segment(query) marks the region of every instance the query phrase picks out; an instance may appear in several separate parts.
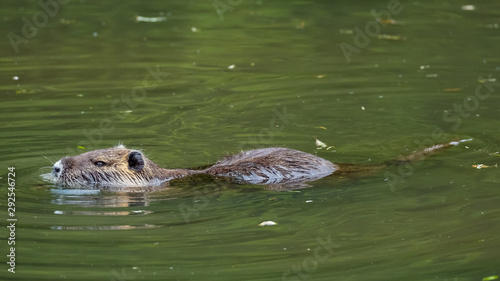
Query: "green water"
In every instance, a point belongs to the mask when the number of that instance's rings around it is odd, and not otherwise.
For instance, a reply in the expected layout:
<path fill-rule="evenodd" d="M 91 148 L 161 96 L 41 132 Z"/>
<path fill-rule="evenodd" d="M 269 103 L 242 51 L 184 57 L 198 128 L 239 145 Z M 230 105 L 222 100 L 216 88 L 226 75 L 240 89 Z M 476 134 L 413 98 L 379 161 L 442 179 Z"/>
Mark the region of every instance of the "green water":
<path fill-rule="evenodd" d="M 1 153 L 0 216 L 3 226 L 8 225 L 8 167 L 15 167 L 16 190 L 15 274 L 8 271 L 9 228 L 1 227 L 0 280 L 446 280 L 476 280 L 500 274 L 500 200 L 497 168 L 499 145 L 500 7 L 496 1 L 401 1 L 400 6 L 390 1 L 208 1 L 107 1 L 103 3 L 76 0 L 50 6 L 46 13 L 36 1 L 3 1 L 1 10 L 0 71 L 0 149 Z M 207 165 L 226 154 L 259 147 L 282 146 L 314 153 L 331 161 L 364 164 L 381 162 L 416 149 L 455 138 L 473 138 L 472 142 L 462 144 L 418 163 L 360 178 L 319 180 L 306 189 L 290 192 L 269 191 L 265 187 L 202 181 L 180 185 L 168 191 L 142 194 L 73 192 L 56 188 L 40 179 L 59 158 L 121 143 L 143 150 L 148 157 L 164 167 L 177 168 Z M 314 137 L 335 148 L 317 151 Z M 156 17 L 157 22 L 136 22 L 136 16 Z M 382 15 L 383 25 L 375 21 L 371 11 Z M 274 221 L 279 225 L 260 227 L 262 221 Z M 480 163 L 491 167 L 482 169 L 472 167 Z M 29 27 L 35 17 L 37 31 Z M 353 52 L 345 56 L 341 46 Z"/>

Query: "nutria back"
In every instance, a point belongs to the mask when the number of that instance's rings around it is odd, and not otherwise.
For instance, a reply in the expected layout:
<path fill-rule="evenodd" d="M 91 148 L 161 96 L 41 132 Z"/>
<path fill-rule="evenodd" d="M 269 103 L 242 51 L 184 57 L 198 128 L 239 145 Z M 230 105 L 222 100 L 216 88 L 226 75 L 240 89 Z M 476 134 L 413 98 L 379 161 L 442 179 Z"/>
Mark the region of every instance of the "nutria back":
<path fill-rule="evenodd" d="M 269 184 L 298 182 L 311 181 L 330 175 L 338 169 L 336 165 L 329 161 L 311 154 L 288 148 L 275 147 L 273 148 L 266 148 L 247 151 L 225 157 L 209 168 L 202 171 L 202 173 L 228 177 L 244 183 L 261 184 Z"/>

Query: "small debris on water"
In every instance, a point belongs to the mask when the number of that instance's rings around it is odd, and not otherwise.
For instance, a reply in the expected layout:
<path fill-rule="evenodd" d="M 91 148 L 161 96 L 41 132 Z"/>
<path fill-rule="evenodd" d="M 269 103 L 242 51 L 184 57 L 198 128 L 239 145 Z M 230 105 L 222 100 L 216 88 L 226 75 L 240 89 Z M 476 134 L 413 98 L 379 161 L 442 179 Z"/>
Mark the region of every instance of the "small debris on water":
<path fill-rule="evenodd" d="M 164 16 L 156 17 L 145 17 L 137 15 L 135 18 L 136 22 L 160 22 L 168 20 L 166 19 L 168 18 Z"/>
<path fill-rule="evenodd" d="M 325 77 L 327 75 L 320 74 L 322 75 L 318 75 L 317 78 L 320 79 Z"/>
<path fill-rule="evenodd" d="M 341 29 L 339 30 L 340 34 L 354 34 L 354 31 L 349 29 Z"/>
<path fill-rule="evenodd" d="M 191 31 L 194 32 L 199 32 L 200 30 L 195 27 L 191 27 Z"/>
<path fill-rule="evenodd" d="M 75 20 L 69 20 L 64 18 L 63 17 L 60 21 L 61 24 L 68 25 L 72 24 L 76 22 Z"/>
<path fill-rule="evenodd" d="M 12 77 L 13 80 L 19 80 L 19 77 L 17 76 Z"/>
<path fill-rule="evenodd" d="M 405 37 L 398 35 L 381 34 L 380 34 L 376 36 L 378 37 L 376 38 L 386 40 L 397 41 L 406 40 L 406 37 Z"/>
<path fill-rule="evenodd" d="M 295 28 L 298 29 L 304 29 L 306 25 L 306 22 L 303 20 L 300 21 L 295 24 Z"/>
<path fill-rule="evenodd" d="M 273 221 L 265 221 L 261 223 L 257 226 L 262 226 L 260 227 L 267 226 L 272 226 L 277 225 L 277 223 Z"/>
<path fill-rule="evenodd" d="M 304 202 L 308 203 L 312 203 L 314 201 L 312 200 L 307 200 Z"/>
<path fill-rule="evenodd" d="M 496 78 L 488 78 L 486 79 L 482 79 L 478 80 L 478 83 L 495 82 L 496 82 Z"/>
<path fill-rule="evenodd" d="M 463 5 L 462 4 L 461 9 L 467 11 L 472 11 L 476 9 L 477 8 L 473 5 Z"/>
<path fill-rule="evenodd" d="M 388 25 L 389 24 L 401 24 L 401 23 L 393 19 L 388 19 L 376 18 L 377 22 L 381 23 L 382 24 Z"/>
<path fill-rule="evenodd" d="M 488 281 L 497 280 L 499 277 L 495 275 L 490 276 L 486 277 L 485 277 L 481 280 L 484 281 Z"/>
<path fill-rule="evenodd" d="M 362 108 L 360 109 L 365 110 L 365 107 L 363 106 L 360 107 Z"/>
<path fill-rule="evenodd" d="M 227 67 L 229 69 L 233 69 L 237 66 L 233 64 Z"/>
<path fill-rule="evenodd" d="M 445 88 L 447 89 L 443 89 L 443 91 L 448 92 L 453 92 L 460 91 L 463 89 L 461 88 Z"/>
<path fill-rule="evenodd" d="M 438 77 L 438 74 L 428 74 L 424 77 L 430 78 L 434 78 Z"/>

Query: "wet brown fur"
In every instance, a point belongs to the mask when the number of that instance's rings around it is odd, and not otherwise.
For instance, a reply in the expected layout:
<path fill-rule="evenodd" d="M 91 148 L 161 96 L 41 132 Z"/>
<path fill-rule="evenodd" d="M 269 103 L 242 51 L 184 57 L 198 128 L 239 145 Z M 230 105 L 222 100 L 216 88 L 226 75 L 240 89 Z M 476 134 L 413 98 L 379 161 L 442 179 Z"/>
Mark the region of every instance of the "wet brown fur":
<path fill-rule="evenodd" d="M 301 183 L 318 179 L 332 174 L 341 176 L 348 175 L 370 174 L 391 165 L 400 165 L 411 161 L 415 161 L 467 140 L 440 144 L 411 153 L 409 156 L 384 163 L 372 165 L 336 164 L 311 154 L 287 148 L 268 148 L 246 151 L 225 157 L 212 166 L 202 170 L 180 169 L 163 169 L 144 156 L 142 152 L 120 146 L 87 152 L 76 156 L 63 158 L 55 164 L 52 173 L 48 175 L 49 180 L 67 187 L 79 188 L 128 187 L 138 187 L 167 184 L 171 180 L 197 174 L 203 174 L 218 177 L 227 177 L 236 182 L 258 184 L 280 184 Z"/>

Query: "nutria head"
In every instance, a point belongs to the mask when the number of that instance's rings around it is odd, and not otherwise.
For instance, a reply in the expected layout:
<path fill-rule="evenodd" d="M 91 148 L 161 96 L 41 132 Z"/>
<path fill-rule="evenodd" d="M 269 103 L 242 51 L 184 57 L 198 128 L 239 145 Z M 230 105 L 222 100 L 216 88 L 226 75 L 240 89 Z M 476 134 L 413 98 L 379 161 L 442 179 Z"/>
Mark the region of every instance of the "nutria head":
<path fill-rule="evenodd" d="M 125 187 L 132 187 L 154 185 L 160 184 L 165 181 L 163 169 L 145 157 L 141 151 L 129 149 L 122 145 L 111 148 L 92 151 L 71 157 L 65 157 L 55 163 L 51 173 L 48 178 L 55 183 L 65 187 L 82 188 Z"/>

